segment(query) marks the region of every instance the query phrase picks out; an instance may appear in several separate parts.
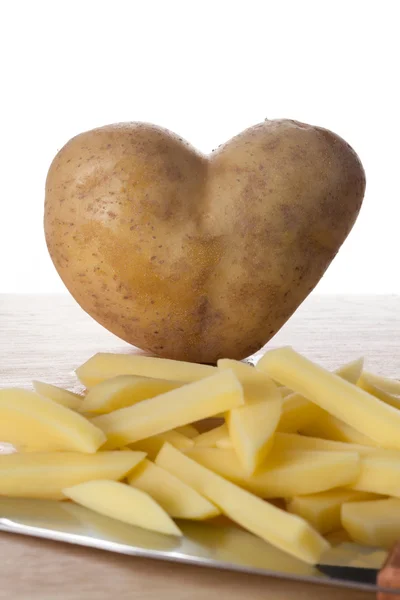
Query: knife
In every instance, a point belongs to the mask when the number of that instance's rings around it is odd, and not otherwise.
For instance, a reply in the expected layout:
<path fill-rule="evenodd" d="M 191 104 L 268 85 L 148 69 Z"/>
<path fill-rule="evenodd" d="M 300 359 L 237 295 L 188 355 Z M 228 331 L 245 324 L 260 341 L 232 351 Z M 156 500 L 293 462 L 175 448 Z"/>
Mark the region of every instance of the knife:
<path fill-rule="evenodd" d="M 125 524 L 69 502 L 0 497 L 0 531 L 49 539 L 57 541 L 86 546 L 129 555 L 198 565 L 204 567 L 215 568 L 345 587 L 377 592 L 379 600 L 400 599 L 400 550 L 398 546 L 390 553 L 381 549 L 364 547 L 342 538 L 340 534 L 332 540 L 333 546 L 324 556 L 321 564 L 311 566 L 277 549 L 246 531 L 231 524 L 230 520 L 219 517 L 210 522 L 204 523 L 182 521 L 178 524 L 184 534 L 183 538 L 162 535 Z"/>

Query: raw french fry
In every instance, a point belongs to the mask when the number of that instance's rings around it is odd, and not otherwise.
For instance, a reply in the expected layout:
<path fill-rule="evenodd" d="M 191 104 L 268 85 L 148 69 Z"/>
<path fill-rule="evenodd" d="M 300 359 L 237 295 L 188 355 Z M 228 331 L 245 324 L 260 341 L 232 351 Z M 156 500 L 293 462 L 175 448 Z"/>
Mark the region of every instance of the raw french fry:
<path fill-rule="evenodd" d="M 113 481 L 99 480 L 80 484 L 63 490 L 64 495 L 79 504 L 101 514 L 129 524 L 159 532 L 164 534 L 181 536 L 182 534 L 178 527 L 160 505 L 144 492 L 131 486 Z"/>
<path fill-rule="evenodd" d="M 309 424 L 317 420 L 321 412 L 320 408 L 299 394 L 293 393 L 283 399 L 281 419 L 278 425 L 278 431 L 291 433 L 299 431 Z"/>
<path fill-rule="evenodd" d="M 254 402 L 230 411 L 227 416 L 227 424 L 230 438 L 237 456 L 248 475 L 253 474 L 265 460 L 272 447 L 274 439 L 274 435 L 281 415 L 282 407 L 282 399 L 277 395 L 273 395 L 278 391 L 276 387 L 271 393 L 270 399 L 258 402 Z"/>
<path fill-rule="evenodd" d="M 195 445 L 199 447 L 216 447 L 218 441 L 222 439 L 228 437 L 229 439 L 228 429 L 225 423 L 199 435 L 193 440 Z"/>
<path fill-rule="evenodd" d="M 396 379 L 392 379 L 387 377 L 380 376 L 364 370 L 363 375 L 367 376 L 369 381 L 381 390 L 390 394 L 396 395 L 400 395 L 400 381 Z"/>
<path fill-rule="evenodd" d="M 306 436 L 298 434 L 281 433 L 277 432 L 274 439 L 274 444 L 272 452 L 277 453 L 281 452 L 305 450 L 316 451 L 334 451 L 355 452 L 361 455 L 370 454 L 371 452 L 375 452 L 375 447 L 347 443 L 325 439 Z"/>
<path fill-rule="evenodd" d="M 164 443 L 168 442 L 175 447 L 183 451 L 186 451 L 194 446 L 194 441 L 176 430 L 172 430 L 151 437 L 129 445 L 129 447 L 133 450 L 146 452 L 149 458 L 153 460 L 160 450 Z"/>
<path fill-rule="evenodd" d="M 226 422 L 233 447 L 244 469 L 250 476 L 263 463 L 273 444 L 273 439 L 282 411 L 282 398 L 277 386 L 270 378 L 259 372 L 254 367 L 232 360 L 224 359 L 218 361 L 218 368 L 223 370 L 231 368 L 242 384 L 245 401 L 245 405 L 231 410 L 226 414 Z"/>
<path fill-rule="evenodd" d="M 78 410 L 84 398 L 80 395 L 64 389 L 44 382 L 38 381 L 33 381 L 32 383 L 34 388 L 37 393 L 58 403 L 64 406 L 73 410 Z"/>
<path fill-rule="evenodd" d="M 343 526 L 353 540 L 363 545 L 390 548 L 400 539 L 400 499 L 385 499 L 375 501 L 348 503 L 343 504 L 341 510 L 341 520 Z"/>
<path fill-rule="evenodd" d="M 88 392 L 81 406 L 80 411 L 86 413 L 106 414 L 119 409 L 131 406 L 143 400 L 145 400 L 182 386 L 182 382 L 171 381 L 133 375 L 121 375 L 105 380 L 92 387 Z"/>
<path fill-rule="evenodd" d="M 221 449 L 233 449 L 232 439 L 227 435 L 219 439 L 215 442 L 215 447 Z M 212 447 L 214 446 L 209 446 Z"/>
<path fill-rule="evenodd" d="M 106 434 L 108 439 L 106 447 L 110 449 L 123 446 L 164 432 L 169 430 L 228 410 L 244 404 L 242 386 L 232 371 L 226 371 L 192 383 L 153 398 L 145 400 L 130 407 L 121 409 L 109 414 L 96 417 L 91 422 Z"/>
<path fill-rule="evenodd" d="M 337 487 L 349 485 L 356 480 L 359 472 L 359 455 L 354 452 L 319 452 L 301 451 L 270 454 L 265 465 L 259 468 L 254 475 L 248 476 L 239 461 L 233 450 L 224 450 L 216 448 L 201 448 L 195 447 L 185 452 L 188 456 L 200 464 L 259 496 L 265 498 L 289 497 L 320 492 Z"/>
<path fill-rule="evenodd" d="M 296 392 L 286 396 L 283 403 L 282 416 L 278 428 L 279 431 L 291 433 L 299 431 L 318 420 L 323 412 L 319 407 L 308 400 Z M 365 359 L 361 358 L 344 365 L 337 369 L 334 373 L 347 381 L 355 384 L 359 380 Z"/>
<path fill-rule="evenodd" d="M 277 547 L 311 564 L 319 562 L 322 554 L 329 548 L 329 544 L 307 523 L 300 518 L 283 511 L 242 489 L 195 462 L 166 443 L 156 459 L 157 464 L 181 479 L 218 506 L 225 515 L 246 529 Z"/>
<path fill-rule="evenodd" d="M 98 353 L 91 358 L 76 370 L 76 375 L 86 388 L 90 388 L 103 381 L 119 375 L 133 375 L 184 382 L 191 382 L 211 376 L 217 372 L 216 367 L 205 365 L 167 359 L 163 359 L 137 355 L 102 353 Z"/>
<path fill-rule="evenodd" d="M 398 409 L 400 409 L 400 397 L 389 393 L 385 390 L 381 389 L 374 383 L 374 379 L 369 374 L 364 372 L 361 376 L 358 382 L 358 386 L 365 391 L 374 396 L 385 403 Z"/>
<path fill-rule="evenodd" d="M 176 431 L 187 437 L 191 439 L 193 439 L 199 435 L 199 431 L 191 424 L 187 424 L 176 428 Z"/>
<path fill-rule="evenodd" d="M 315 437 L 318 437 L 346 443 L 353 444 L 376 447 L 378 446 L 377 442 L 368 437 L 342 421 L 326 412 L 321 410 L 320 417 L 302 429 L 302 433 Z"/>
<path fill-rule="evenodd" d="M 257 367 L 282 383 L 294 389 L 334 416 L 384 447 L 396 449 L 400 449 L 400 411 L 380 401 L 365 391 L 316 365 L 290 348 L 269 351 L 259 362 Z"/>
<path fill-rule="evenodd" d="M 385 495 L 400 497 L 400 452 L 377 449 L 375 451 L 361 457 L 360 464 L 360 471 L 358 477 L 350 486 L 353 490 L 368 492 Z"/>
<path fill-rule="evenodd" d="M 115 452 L 101 452 L 94 454 L 86 454 L 70 452 L 39 453 L 0 455 L 0 495 L 15 497 L 34 498 L 63 499 L 62 489 L 91 480 L 104 478 L 116 480 L 122 479 L 140 462 L 145 458 L 145 452 L 117 451 Z"/>
<path fill-rule="evenodd" d="M 292 394 L 293 394 L 293 390 L 284 386 L 279 386 L 279 390 L 281 394 L 282 398 L 284 398 Z"/>
<path fill-rule="evenodd" d="M 322 534 L 325 534 L 337 530 L 341 528 L 341 507 L 343 503 L 356 502 L 367 500 L 375 500 L 380 497 L 372 494 L 343 489 L 336 489 L 311 495 L 301 496 L 294 497 L 288 501 L 287 506 L 288 511 L 303 518 Z"/>
<path fill-rule="evenodd" d="M 16 388 L 0 390 L 0 440 L 14 445 L 18 450 L 33 451 L 48 451 L 63 450 L 93 453 L 107 440 L 104 433 L 81 415 L 55 402 L 36 393 L 21 389 Z"/>
<path fill-rule="evenodd" d="M 318 451 L 334 451 L 355 452 L 361 455 L 370 453 L 376 451 L 376 446 L 366 446 L 358 444 L 349 443 L 322 438 L 312 437 L 308 435 L 302 435 L 294 433 L 275 432 L 273 447 L 271 451 L 275 453 L 282 452 L 303 450 Z M 216 447 L 224 449 L 232 448 L 232 443 L 229 437 L 227 436 L 216 442 Z"/>
<path fill-rule="evenodd" d="M 199 520 L 205 520 L 216 516 L 220 514 L 220 510 L 208 500 L 191 487 L 161 467 L 146 459 L 132 472 L 128 479 L 128 483 L 134 487 L 139 489 L 150 495 L 171 517 L 184 519 Z"/>
<path fill-rule="evenodd" d="M 243 387 L 243 391 L 246 403 L 259 402 L 270 398 L 272 393 L 276 397 L 283 397 L 275 391 L 278 387 L 268 376 L 248 364 L 236 360 L 228 359 L 219 359 L 217 365 L 218 365 L 218 369 L 224 371 L 229 370 L 233 371 Z"/>

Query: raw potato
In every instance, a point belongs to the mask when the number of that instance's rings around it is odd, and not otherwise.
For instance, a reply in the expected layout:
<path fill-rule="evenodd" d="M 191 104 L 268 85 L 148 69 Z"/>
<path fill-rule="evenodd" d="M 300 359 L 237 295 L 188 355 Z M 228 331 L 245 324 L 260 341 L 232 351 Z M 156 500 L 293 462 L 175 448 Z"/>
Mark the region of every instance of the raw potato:
<path fill-rule="evenodd" d="M 45 231 L 48 248 L 55 266 L 68 289 L 82 307 L 101 324 L 131 344 L 165 357 L 212 364 L 222 357 L 241 359 L 260 349 L 282 326 L 319 281 L 353 226 L 364 196 L 365 175 L 358 157 L 345 141 L 328 130 L 291 120 L 265 120 L 242 132 L 207 157 L 167 129 L 143 123 L 128 123 L 105 126 L 76 136 L 61 149 L 50 167 L 46 182 Z"/>
<path fill-rule="evenodd" d="M 282 413 L 280 421 L 278 425 L 278 431 L 282 432 L 293 433 L 302 429 L 317 420 L 321 412 L 320 408 L 299 394 L 293 393 L 284 398 L 282 406 Z"/>
<path fill-rule="evenodd" d="M 123 446 L 198 420 L 203 419 L 239 406 L 244 403 L 242 386 L 232 371 L 225 371 L 204 379 L 141 402 L 131 407 L 118 410 L 112 413 L 93 418 L 92 422 L 106 434 L 108 439 L 106 447 L 110 449 Z"/>
<path fill-rule="evenodd" d="M 334 416 L 341 420 L 380 445 L 387 448 L 400 449 L 400 411 L 379 401 L 378 399 L 310 361 L 290 348 L 284 348 L 267 352 L 259 362 L 257 367 L 282 383 L 294 389 Z"/>
<path fill-rule="evenodd" d="M 303 520 L 279 509 L 220 477 L 208 469 L 198 464 L 166 443 L 157 457 L 156 463 L 181 479 L 218 506 L 224 514 L 244 528 L 277 547 L 311 564 L 317 564 L 325 550 L 329 550 L 329 544 L 310 526 Z"/>
<path fill-rule="evenodd" d="M 220 359 L 217 364 L 219 371 L 232 370 L 235 374 L 243 387 L 244 398 L 246 403 L 259 402 L 270 398 L 272 393 L 276 397 L 282 398 L 281 393 L 276 391 L 278 387 L 267 375 L 258 371 L 253 366 L 236 360 L 226 359 Z"/>
<path fill-rule="evenodd" d="M 163 468 L 145 459 L 133 472 L 128 478 L 128 483 L 134 487 L 139 489 L 150 495 L 171 517 L 184 519 L 203 520 L 211 518 L 220 514 L 220 510 L 195 490 Z"/>
<path fill-rule="evenodd" d="M 299 496 L 291 499 L 287 504 L 288 511 L 301 517 L 307 521 L 318 531 L 322 534 L 324 534 L 341 529 L 341 507 L 343 503 L 356 502 L 367 500 L 376 500 L 378 496 L 368 493 L 342 489 L 336 489 L 311 495 Z"/>
<path fill-rule="evenodd" d="M 275 453 L 304 450 L 317 451 L 334 451 L 355 452 L 361 455 L 368 454 L 375 451 L 376 446 L 367 446 L 356 444 L 352 444 L 343 442 L 297 434 L 277 432 L 274 437 L 272 452 Z M 231 439 L 227 436 L 217 440 L 216 447 L 227 449 L 232 448 Z"/>
<path fill-rule="evenodd" d="M 279 431 L 290 433 L 296 432 L 302 430 L 309 425 L 319 421 L 321 415 L 325 413 L 317 406 L 298 393 L 293 393 L 286 396 L 283 403 L 282 416 L 278 427 Z M 361 376 L 364 361 L 363 357 L 339 367 L 334 373 L 349 382 L 356 384 Z"/>
<path fill-rule="evenodd" d="M 322 451 L 335 451 L 354 452 L 363 455 L 375 452 L 375 447 L 347 443 L 295 434 L 281 433 L 277 432 L 275 436 L 274 441 L 273 452 L 277 453 L 281 452 L 305 450 Z"/>
<path fill-rule="evenodd" d="M 183 451 L 186 451 L 194 446 L 194 441 L 176 430 L 170 430 L 129 445 L 131 449 L 145 452 L 152 461 L 157 455 L 164 443 L 168 442 L 175 447 Z"/>
<path fill-rule="evenodd" d="M 81 413 L 93 413 L 104 414 L 133 405 L 139 402 L 177 388 L 183 385 L 182 382 L 176 382 L 165 380 L 132 375 L 120 375 L 104 381 L 92 387 L 87 394 L 80 408 Z"/>
<path fill-rule="evenodd" d="M 248 475 L 252 475 L 264 462 L 273 445 L 275 432 L 282 412 L 282 401 L 277 393 L 277 387 L 271 394 L 270 399 L 258 402 L 254 402 L 230 411 L 227 416 L 227 424 L 230 438 L 237 456 Z"/>
<path fill-rule="evenodd" d="M 363 545 L 383 547 L 389 549 L 397 543 L 400 537 L 400 499 L 385 499 L 375 501 L 359 502 L 347 504 L 343 504 L 341 512 L 341 520 L 343 526 L 353 540 Z"/>
<path fill-rule="evenodd" d="M 182 533 L 166 512 L 145 492 L 125 484 L 106 480 L 96 480 L 63 489 L 64 495 L 79 504 L 101 514 L 126 523 L 168 535 L 182 536 Z"/>
<path fill-rule="evenodd" d="M 387 393 L 395 395 L 400 395 L 400 381 L 396 379 L 392 379 L 387 377 L 383 377 L 366 371 L 364 371 L 363 375 L 367 376 L 369 381 L 381 390 Z"/>
<path fill-rule="evenodd" d="M 273 454 L 269 456 L 265 465 L 259 468 L 254 475 L 248 476 L 236 456 L 233 450 L 224 450 L 216 448 L 194 448 L 186 451 L 186 455 L 202 465 L 255 494 L 264 498 L 276 498 L 315 493 L 336 487 L 349 485 L 356 480 L 360 470 L 358 454 L 353 452 L 321 452 L 299 451 Z"/>
<path fill-rule="evenodd" d="M 0 456 L 0 495 L 15 497 L 32 498 L 63 499 L 62 488 L 75 485 L 92 480 L 105 478 L 116 480 L 122 479 L 140 462 L 146 457 L 144 452 L 120 451 L 116 452 L 102 452 L 95 454 L 84 454 L 71 452 L 15 454 Z"/>
<path fill-rule="evenodd" d="M 395 395 L 391 394 L 384 390 L 379 388 L 374 382 L 374 377 L 364 372 L 361 377 L 357 385 L 370 394 L 376 397 L 380 400 L 400 410 L 400 397 Z"/>
<path fill-rule="evenodd" d="M 321 411 L 319 417 L 302 429 L 302 433 L 308 435 L 346 443 L 367 446 L 367 445 L 375 447 L 379 444 L 356 429 L 337 418 L 331 415 L 325 411 Z"/>
<path fill-rule="evenodd" d="M 199 435 L 199 431 L 191 424 L 187 424 L 180 427 L 176 428 L 176 431 L 189 438 L 192 439 L 198 436 Z"/>
<path fill-rule="evenodd" d="M 361 457 L 360 466 L 360 472 L 357 478 L 351 485 L 351 489 L 355 490 L 400 497 L 400 452 L 377 449 L 375 451 Z"/>
<path fill-rule="evenodd" d="M 138 355 L 103 353 L 98 353 L 92 357 L 76 370 L 76 375 L 86 388 L 90 388 L 105 380 L 121 375 L 133 375 L 151 378 L 174 381 L 178 381 L 185 383 L 196 381 L 215 374 L 217 371 L 216 367 L 200 364 L 194 364 L 185 362 L 166 359 L 161 360 L 157 358 Z"/>
<path fill-rule="evenodd" d="M 219 441 L 229 436 L 227 427 L 225 422 L 223 424 L 201 434 L 194 439 L 195 446 L 202 447 L 216 447 Z"/>
<path fill-rule="evenodd" d="M 253 474 L 258 467 L 263 463 L 272 446 L 275 432 L 282 412 L 282 397 L 275 383 L 269 378 L 252 367 L 239 362 L 225 359 L 218 361 L 218 368 L 223 370 L 231 368 L 242 384 L 245 401 L 245 405 L 231 410 L 226 414 L 226 421 L 230 438 L 234 449 L 241 463 L 248 475 Z"/>
<path fill-rule="evenodd" d="M 49 399 L 30 391 L 16 388 L 0 390 L 0 440 L 14 445 L 18 450 L 33 451 L 49 451 L 62 450 L 94 453 L 106 441 L 106 437 L 102 431 L 79 414 Z"/>
<path fill-rule="evenodd" d="M 44 382 L 38 381 L 33 381 L 33 387 L 37 393 L 54 401 L 55 402 L 73 410 L 78 410 L 82 403 L 83 397 L 80 395 L 64 389 Z"/>

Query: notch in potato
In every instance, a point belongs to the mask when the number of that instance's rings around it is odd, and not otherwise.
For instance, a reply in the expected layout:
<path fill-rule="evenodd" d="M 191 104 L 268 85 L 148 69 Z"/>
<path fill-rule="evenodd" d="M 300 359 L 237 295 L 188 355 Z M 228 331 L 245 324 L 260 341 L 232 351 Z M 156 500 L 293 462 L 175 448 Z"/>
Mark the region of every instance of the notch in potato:
<path fill-rule="evenodd" d="M 361 206 L 365 188 L 364 170 L 357 155 L 343 139 L 328 130 L 291 120 L 265 120 L 244 131 L 207 156 L 168 130 L 145 123 L 124 123 L 102 127 L 76 136 L 63 147 L 52 162 L 46 182 L 45 231 L 48 248 L 56 268 L 68 289 L 84 310 L 113 333 L 132 344 L 160 356 L 193 362 L 214 363 L 220 358 L 242 359 L 258 350 L 279 330 L 319 281 L 353 226 Z"/>

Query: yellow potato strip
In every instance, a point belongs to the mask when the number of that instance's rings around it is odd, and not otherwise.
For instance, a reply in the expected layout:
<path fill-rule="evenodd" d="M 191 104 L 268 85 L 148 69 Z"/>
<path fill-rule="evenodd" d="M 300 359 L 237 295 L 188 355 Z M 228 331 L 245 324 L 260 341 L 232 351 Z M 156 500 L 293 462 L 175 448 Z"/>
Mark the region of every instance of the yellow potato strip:
<path fill-rule="evenodd" d="M 384 447 L 400 449 L 400 411 L 380 401 L 375 397 L 315 364 L 298 354 L 290 347 L 268 352 L 259 362 L 257 367 L 285 385 L 292 388 L 331 414 Z"/>
<path fill-rule="evenodd" d="M 209 378 L 198 381 L 136 404 L 132 407 L 121 409 L 112 413 L 93 418 L 92 423 L 106 434 L 108 439 L 106 448 L 111 449 L 132 443 L 189 423 L 212 416 L 238 406 L 244 403 L 242 386 L 232 371 L 224 371 L 216 374 Z"/>
<path fill-rule="evenodd" d="M 98 353 L 92 357 L 85 363 L 76 370 L 76 375 L 86 388 L 90 388 L 104 380 L 120 375 L 137 375 L 152 378 L 189 382 L 196 381 L 203 378 L 211 376 L 217 372 L 216 367 L 205 365 L 167 359 L 163 359 L 137 355 L 102 353 Z"/>
<path fill-rule="evenodd" d="M 259 468 L 254 475 L 249 476 L 240 463 L 234 451 L 215 448 L 195 448 L 187 450 L 185 454 L 204 466 L 255 494 L 264 498 L 290 497 L 300 495 L 315 493 L 337 487 L 349 485 L 356 480 L 360 470 L 358 453 L 353 452 L 318 452 L 302 451 L 279 453 L 274 453 L 268 457 L 265 466 Z"/>
<path fill-rule="evenodd" d="M 291 515 L 253 495 L 219 476 L 187 457 L 171 446 L 166 444 L 159 453 L 156 463 L 184 481 L 218 506 L 225 515 L 246 529 L 277 547 L 311 564 L 319 562 L 322 554 L 329 548 L 329 544 L 307 523 L 297 516 Z"/>

